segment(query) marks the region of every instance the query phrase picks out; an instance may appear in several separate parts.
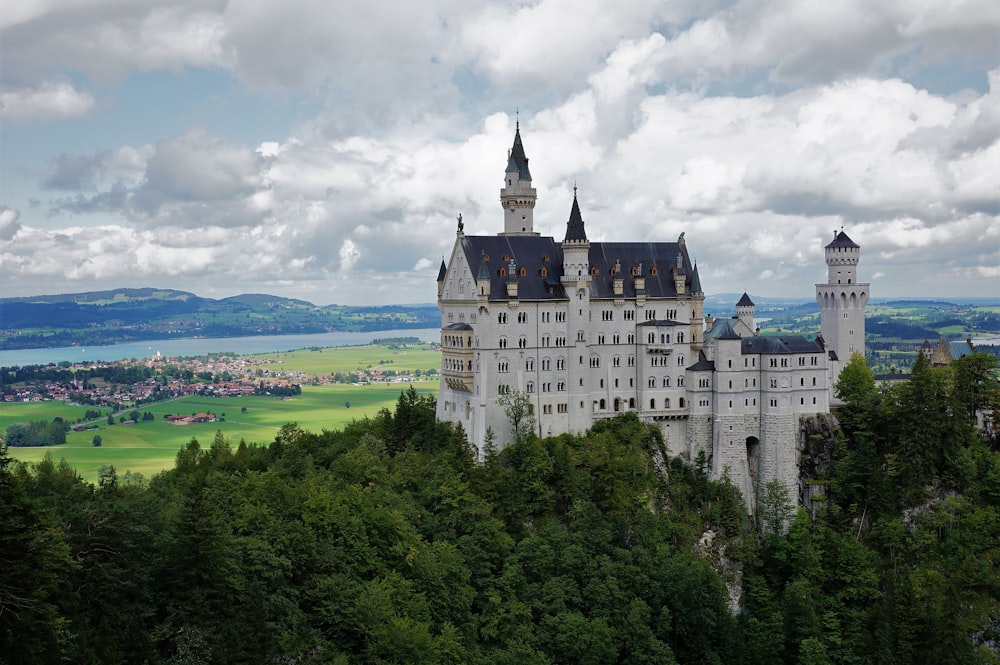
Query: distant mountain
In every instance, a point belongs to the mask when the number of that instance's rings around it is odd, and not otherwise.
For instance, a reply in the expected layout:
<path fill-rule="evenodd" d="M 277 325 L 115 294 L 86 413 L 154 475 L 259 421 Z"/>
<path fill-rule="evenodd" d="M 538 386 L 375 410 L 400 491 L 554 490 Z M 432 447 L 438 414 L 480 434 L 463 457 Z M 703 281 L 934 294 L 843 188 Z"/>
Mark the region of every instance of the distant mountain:
<path fill-rule="evenodd" d="M 139 340 L 190 337 L 222 337 L 400 329 L 437 327 L 440 323 L 439 309 L 433 304 L 358 307 L 335 305 L 320 307 L 307 301 L 264 294 L 246 294 L 219 299 L 204 298 L 188 292 L 153 288 L 125 288 L 113 290 L 0 299 L 0 350 L 77 345 L 91 346 Z"/>

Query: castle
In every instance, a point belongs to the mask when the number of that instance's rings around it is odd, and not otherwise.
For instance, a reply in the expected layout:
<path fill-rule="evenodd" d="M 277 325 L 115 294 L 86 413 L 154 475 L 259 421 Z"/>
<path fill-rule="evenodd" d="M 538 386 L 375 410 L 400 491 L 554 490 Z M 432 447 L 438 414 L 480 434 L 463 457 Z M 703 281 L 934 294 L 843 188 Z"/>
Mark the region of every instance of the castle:
<path fill-rule="evenodd" d="M 683 232 L 675 242 L 590 242 L 575 192 L 562 242 L 533 231 L 536 195 L 518 125 L 499 197 L 504 211 L 504 231 L 494 236 L 467 236 L 460 216 L 457 237 L 448 262 L 442 261 L 436 284 L 441 318 L 441 376 L 437 407 L 437 419 L 459 423 L 480 451 L 490 435 L 501 447 L 512 439 L 511 424 L 497 399 L 517 391 L 529 398 L 539 436 L 584 432 L 595 422 L 627 411 L 661 428 L 672 455 L 695 461 L 702 452 L 714 479 L 726 475 L 741 489 L 751 512 L 762 485 L 777 478 L 797 497 L 800 419 L 828 411 L 839 370 L 854 351 L 864 352 L 864 311 L 871 285 L 858 283 L 855 274 L 861 248 L 841 230 L 825 248 L 829 282 L 815 285 L 821 312 L 821 336 L 813 340 L 800 336 L 760 336 L 754 322 L 755 305 L 746 293 L 736 304 L 734 318 L 713 318 L 703 313 L 704 296 L 697 265 L 692 263 Z"/>

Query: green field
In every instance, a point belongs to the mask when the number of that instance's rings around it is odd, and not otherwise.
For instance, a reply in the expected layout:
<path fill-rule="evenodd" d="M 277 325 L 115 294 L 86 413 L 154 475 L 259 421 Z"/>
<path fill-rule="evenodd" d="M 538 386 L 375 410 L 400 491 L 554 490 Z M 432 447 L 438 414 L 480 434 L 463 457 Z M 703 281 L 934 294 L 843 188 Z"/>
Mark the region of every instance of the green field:
<path fill-rule="evenodd" d="M 287 399 L 265 396 L 222 398 L 188 397 L 138 408 L 153 413 L 157 419 L 128 426 L 102 424 L 98 431 L 68 432 L 65 446 L 9 449 L 11 456 L 21 461 L 38 462 L 50 453 L 56 461 L 63 458 L 87 480 L 96 481 L 99 469 L 105 465 L 114 465 L 119 475 L 129 471 L 150 475 L 172 467 L 179 448 L 195 437 L 204 445 L 210 445 L 217 431 L 221 431 L 235 447 L 241 439 L 247 442 L 269 443 L 282 425 L 293 421 L 308 430 L 338 429 L 353 420 L 372 416 L 383 407 L 392 409 L 401 392 L 411 384 L 392 384 L 303 386 L 302 395 Z M 71 407 L 58 402 L 6 403 L 0 405 L 0 428 L 5 429 L 10 423 L 52 419 L 59 416 L 71 422 L 83 416 L 87 407 Z M 164 414 L 189 414 L 198 412 L 212 412 L 225 421 L 177 426 L 166 423 L 163 419 Z M 433 393 L 437 388 L 437 381 L 412 383 L 420 393 Z M 96 449 L 91 443 L 95 434 L 102 436 L 102 446 Z M 316 358 L 306 358 L 301 362 L 319 362 Z M 335 354 L 327 350 L 325 355 L 332 358 Z M 288 356 L 310 353 L 297 352 Z"/>
<path fill-rule="evenodd" d="M 420 344 L 409 347 L 394 349 L 385 346 L 367 345 L 320 349 L 309 349 L 280 353 L 261 354 L 257 357 L 266 359 L 277 360 L 278 367 L 287 371 L 297 371 L 320 375 L 329 375 L 333 373 L 367 369 L 393 370 L 399 373 L 437 369 L 440 365 L 440 352 L 434 349 L 428 344 Z"/>

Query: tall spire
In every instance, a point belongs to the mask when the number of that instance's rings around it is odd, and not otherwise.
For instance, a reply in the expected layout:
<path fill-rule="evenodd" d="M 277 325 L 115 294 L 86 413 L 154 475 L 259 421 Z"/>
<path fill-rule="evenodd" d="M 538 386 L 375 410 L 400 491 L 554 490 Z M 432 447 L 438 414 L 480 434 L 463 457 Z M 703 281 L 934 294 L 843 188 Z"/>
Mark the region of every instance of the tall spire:
<path fill-rule="evenodd" d="M 503 235 L 536 235 L 533 226 L 533 211 L 538 193 L 531 185 L 531 176 L 526 155 L 520 134 L 519 117 L 518 114 L 513 145 L 509 152 L 503 187 L 500 192 L 501 204 L 504 210 L 504 228 Z"/>
<path fill-rule="evenodd" d="M 578 202 L 576 185 L 574 183 L 574 196 L 570 216 L 567 224 L 567 228 L 564 242 L 569 241 L 587 242 L 587 238 L 581 213 Z"/>
<path fill-rule="evenodd" d="M 506 172 L 511 173 L 515 172 L 519 174 L 519 179 L 523 181 L 531 181 L 531 176 L 528 164 L 528 159 L 526 156 L 519 130 L 519 120 L 518 118 L 513 145 L 510 151 Z"/>

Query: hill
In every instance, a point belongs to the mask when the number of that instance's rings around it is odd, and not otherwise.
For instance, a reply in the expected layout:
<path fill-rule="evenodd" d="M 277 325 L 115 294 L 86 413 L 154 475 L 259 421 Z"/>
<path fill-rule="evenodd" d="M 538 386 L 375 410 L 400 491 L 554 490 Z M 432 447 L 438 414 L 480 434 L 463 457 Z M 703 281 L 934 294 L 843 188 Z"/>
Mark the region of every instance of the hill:
<path fill-rule="evenodd" d="M 262 294 L 246 294 L 219 299 L 201 297 L 189 292 L 154 288 L 123 288 L 113 290 L 0 299 L 0 350 L 80 345 L 94 346 L 138 340 L 192 337 L 222 337 L 381 330 L 436 327 L 439 323 L 438 308 L 430 304 L 359 307 L 339 305 L 318 306 L 307 301 Z"/>

